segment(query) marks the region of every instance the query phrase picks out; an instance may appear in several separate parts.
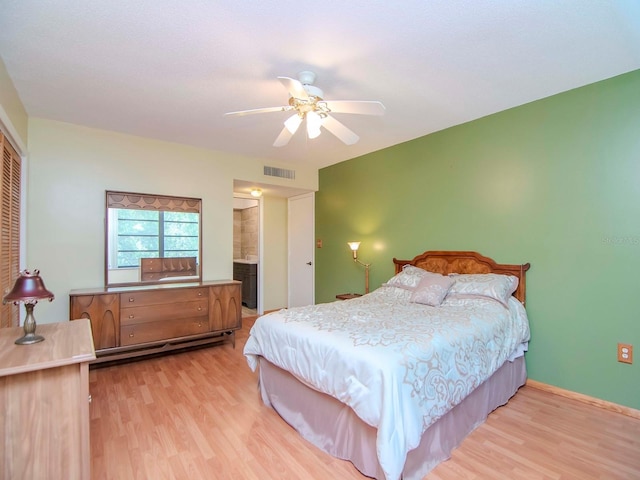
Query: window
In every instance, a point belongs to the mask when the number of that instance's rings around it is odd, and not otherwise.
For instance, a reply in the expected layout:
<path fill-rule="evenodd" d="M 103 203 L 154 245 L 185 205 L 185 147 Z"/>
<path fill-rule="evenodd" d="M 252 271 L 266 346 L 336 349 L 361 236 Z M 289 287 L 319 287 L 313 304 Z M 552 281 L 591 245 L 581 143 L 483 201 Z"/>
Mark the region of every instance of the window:
<path fill-rule="evenodd" d="M 131 268 L 140 266 L 140 258 L 149 257 L 198 257 L 199 239 L 199 214 L 187 212 L 157 211 L 125 209 L 114 209 L 115 217 L 112 222 L 117 225 L 114 258 L 112 264 L 117 268 Z"/>

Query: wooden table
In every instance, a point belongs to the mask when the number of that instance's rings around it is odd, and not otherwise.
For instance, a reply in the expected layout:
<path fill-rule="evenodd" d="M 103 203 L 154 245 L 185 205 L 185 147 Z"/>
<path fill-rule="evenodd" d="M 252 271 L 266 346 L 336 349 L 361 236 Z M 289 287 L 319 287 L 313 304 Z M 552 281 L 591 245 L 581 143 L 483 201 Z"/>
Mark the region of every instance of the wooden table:
<path fill-rule="evenodd" d="M 95 355 L 89 319 L 76 321 L 37 325 L 37 333 L 45 337 L 43 342 L 30 345 L 15 345 L 15 340 L 24 334 L 22 327 L 0 329 L 0 453 L 3 457 L 0 461 L 0 478 L 13 479 L 90 479 L 89 392 L 88 362 L 95 359 Z"/>
<path fill-rule="evenodd" d="M 347 300 L 360 297 L 362 296 L 362 294 L 356 293 L 342 293 L 344 294 L 340 294 L 336 295 L 336 298 L 340 300 Z"/>

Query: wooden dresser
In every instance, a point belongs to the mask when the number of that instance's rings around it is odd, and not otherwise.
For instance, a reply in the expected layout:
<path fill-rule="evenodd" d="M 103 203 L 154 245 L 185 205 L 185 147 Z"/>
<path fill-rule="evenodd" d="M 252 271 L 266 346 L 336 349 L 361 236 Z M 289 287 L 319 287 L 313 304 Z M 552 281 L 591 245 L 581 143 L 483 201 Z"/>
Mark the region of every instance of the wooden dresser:
<path fill-rule="evenodd" d="M 90 326 L 87 320 L 77 322 L 65 322 L 37 325 L 37 333 L 45 337 L 44 341 L 31 345 L 15 345 L 14 341 L 25 333 L 22 328 L 0 328 L 0 453 L 0 479 L 90 479 L 89 390 L 88 363 L 95 358 Z"/>
<path fill-rule="evenodd" d="M 200 345 L 232 341 L 235 347 L 235 331 L 241 328 L 241 282 L 231 280 L 190 283 L 78 290 L 70 291 L 70 320 L 90 318 L 97 358 L 94 362 L 114 360 Z"/>

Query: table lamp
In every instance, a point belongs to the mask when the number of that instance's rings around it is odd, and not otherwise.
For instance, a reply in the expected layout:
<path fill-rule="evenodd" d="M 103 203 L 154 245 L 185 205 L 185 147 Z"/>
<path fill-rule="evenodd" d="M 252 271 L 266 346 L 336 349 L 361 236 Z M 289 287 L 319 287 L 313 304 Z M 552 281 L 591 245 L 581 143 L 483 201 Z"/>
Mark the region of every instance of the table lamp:
<path fill-rule="evenodd" d="M 3 305 L 11 301 L 15 306 L 20 303 L 24 303 L 26 311 L 26 317 L 24 323 L 24 336 L 16 340 L 14 344 L 25 345 L 41 342 L 45 338 L 36 334 L 36 322 L 33 313 L 34 306 L 40 300 L 48 299 L 51 302 L 54 298 L 54 294 L 46 289 L 43 281 L 39 275 L 39 271 L 34 269 L 33 274 L 27 270 L 23 270 L 20 274 L 10 292 L 3 297 Z"/>

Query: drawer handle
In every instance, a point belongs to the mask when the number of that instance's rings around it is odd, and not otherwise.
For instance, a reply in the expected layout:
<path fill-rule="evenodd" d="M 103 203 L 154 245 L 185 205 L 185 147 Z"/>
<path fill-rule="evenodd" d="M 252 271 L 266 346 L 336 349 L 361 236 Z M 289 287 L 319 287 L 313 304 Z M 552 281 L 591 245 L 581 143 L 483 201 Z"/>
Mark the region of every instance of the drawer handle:
<path fill-rule="evenodd" d="M 132 338 L 134 337 L 134 333 L 133 332 L 129 334 L 129 337 Z"/>
<path fill-rule="evenodd" d="M 202 292 L 198 292 L 198 296 L 202 296 Z"/>
<path fill-rule="evenodd" d="M 202 310 L 202 307 L 198 307 L 197 310 L 200 311 Z"/>
<path fill-rule="evenodd" d="M 92 403 L 92 397 L 90 393 L 88 396 L 88 403 Z"/>
<path fill-rule="evenodd" d="M 134 297 L 129 297 L 129 301 L 128 299 L 129 302 L 134 302 Z"/>
<path fill-rule="evenodd" d="M 132 314 L 127 318 L 132 319 L 136 317 Z"/>
<path fill-rule="evenodd" d="M 202 328 L 202 324 L 200 321 L 198 324 L 199 329 L 201 326 Z"/>

